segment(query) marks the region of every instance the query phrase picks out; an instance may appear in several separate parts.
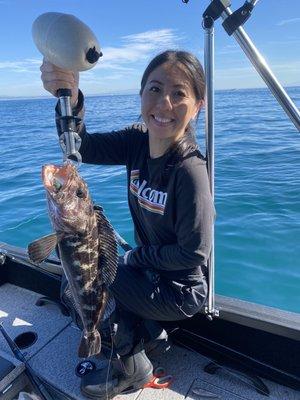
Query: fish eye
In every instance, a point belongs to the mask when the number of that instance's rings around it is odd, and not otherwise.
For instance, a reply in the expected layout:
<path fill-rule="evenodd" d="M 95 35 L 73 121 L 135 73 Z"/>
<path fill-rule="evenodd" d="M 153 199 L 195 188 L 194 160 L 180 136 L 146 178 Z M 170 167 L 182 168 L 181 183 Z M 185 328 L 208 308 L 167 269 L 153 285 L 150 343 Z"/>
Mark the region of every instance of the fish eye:
<path fill-rule="evenodd" d="M 77 188 L 76 195 L 76 196 L 80 198 L 84 198 L 84 194 L 83 190 L 79 188 L 78 190 Z"/>
<path fill-rule="evenodd" d="M 62 184 L 59 180 L 54 178 L 53 182 L 53 186 L 56 192 L 57 192 L 61 189 L 62 185 Z"/>

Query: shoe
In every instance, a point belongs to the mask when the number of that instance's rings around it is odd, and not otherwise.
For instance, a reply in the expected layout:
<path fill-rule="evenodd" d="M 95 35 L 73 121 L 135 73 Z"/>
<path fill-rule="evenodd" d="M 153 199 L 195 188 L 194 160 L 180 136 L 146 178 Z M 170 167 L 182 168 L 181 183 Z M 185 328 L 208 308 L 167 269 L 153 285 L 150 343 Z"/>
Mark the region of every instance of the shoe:
<path fill-rule="evenodd" d="M 144 350 L 148 357 L 154 358 L 159 355 L 167 353 L 171 348 L 171 342 L 166 331 L 163 329 L 157 337 L 150 340 L 144 343 Z M 105 356 L 106 358 L 110 358 L 112 347 L 113 339 L 111 334 L 105 335 L 101 333 L 101 354 Z"/>
<path fill-rule="evenodd" d="M 166 331 L 163 329 L 159 335 L 155 338 L 152 339 L 148 341 L 144 344 L 145 351 L 148 356 L 152 358 L 156 357 L 159 355 L 164 354 L 169 351 L 171 347 L 171 343 L 169 339 L 168 340 L 168 335 Z"/>
<path fill-rule="evenodd" d="M 152 364 L 146 355 L 144 349 L 143 350 L 140 345 L 137 345 L 131 354 L 115 358 L 112 362 L 110 374 L 107 368 L 93 371 L 82 378 L 81 385 L 81 391 L 84 396 L 93 399 L 101 400 L 111 399 L 115 396 L 121 393 L 126 393 L 143 388 L 143 386 L 151 380 L 153 376 L 153 368 Z"/>
<path fill-rule="evenodd" d="M 151 320 L 144 320 L 141 329 L 140 333 L 143 339 L 144 343 L 144 348 L 147 356 L 155 357 L 159 355 L 163 354 L 169 351 L 171 347 L 171 342 L 168 337 L 167 333 L 157 321 Z M 101 351 L 104 356 L 108 358 L 111 352 L 112 345 L 114 336 L 117 330 L 115 323 L 110 326 L 104 326 L 100 327 L 101 343 L 102 350 Z"/>
<path fill-rule="evenodd" d="M 145 351 L 148 356 L 155 357 L 161 354 L 163 354 L 170 350 L 171 346 L 171 343 L 168 338 L 168 335 L 165 329 L 163 329 L 159 322 L 154 320 L 143 320 L 142 331 L 142 336 L 144 339 L 145 344 L 144 345 Z"/>

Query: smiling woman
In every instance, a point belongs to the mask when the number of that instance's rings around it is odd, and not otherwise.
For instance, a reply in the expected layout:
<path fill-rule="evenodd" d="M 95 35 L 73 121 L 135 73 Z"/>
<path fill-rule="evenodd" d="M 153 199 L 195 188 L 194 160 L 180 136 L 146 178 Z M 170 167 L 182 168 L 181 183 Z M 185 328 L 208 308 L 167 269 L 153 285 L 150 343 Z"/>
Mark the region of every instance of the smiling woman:
<path fill-rule="evenodd" d="M 179 140 L 184 136 L 188 124 L 197 114 L 202 104 L 202 100 L 197 102 L 192 88 L 186 79 L 184 71 L 178 67 L 174 66 L 169 63 L 166 63 L 158 67 L 149 75 L 146 86 L 142 93 L 142 115 L 149 131 L 149 137 L 150 155 L 152 159 L 163 155 L 168 148 Z"/>
<path fill-rule="evenodd" d="M 190 122 L 196 118 L 204 103 L 204 73 L 201 64 L 192 54 L 185 52 L 166 51 L 154 58 L 145 71 L 142 80 L 140 93 L 142 102 L 142 115 L 149 131 L 149 138 L 150 154 L 151 158 L 156 158 L 163 154 L 172 146 L 180 144 L 185 135 L 190 136 L 192 132 Z"/>
<path fill-rule="evenodd" d="M 139 388 L 148 380 L 152 372 L 152 365 L 144 351 L 166 340 L 166 332 L 155 321 L 174 321 L 191 317 L 202 308 L 207 295 L 207 262 L 211 248 L 214 209 L 210 192 L 205 160 L 198 149 L 191 124 L 204 104 L 204 75 L 202 66 L 195 56 L 187 52 L 170 50 L 156 56 L 146 69 L 141 82 L 141 108 L 146 130 L 134 127 L 108 133 L 88 134 L 83 123 L 84 100 L 71 71 L 63 71 L 45 60 L 41 68 L 44 87 L 55 96 L 59 85 L 67 84 L 75 95 L 73 113 L 82 119 L 77 125 L 77 131 L 82 140 L 80 151 L 83 163 L 125 165 L 127 169 L 127 183 L 129 206 L 134 224 L 137 246 L 126 254 L 118 266 L 117 275 L 109 290 L 116 302 L 116 310 L 111 318 L 118 328 L 113 340 L 122 365 L 133 364 L 136 368 L 130 373 L 123 373 L 116 384 L 111 376 L 111 397 L 131 386 Z M 86 395 L 101 396 L 107 387 L 107 382 L 103 381 L 103 374 L 94 371 L 82 380 L 82 390 Z M 57 124 L 59 135 L 62 129 L 59 116 L 60 110 L 58 106 Z M 101 332 L 109 323 L 105 320 L 100 327 Z M 147 341 L 145 348 L 140 344 Z"/>

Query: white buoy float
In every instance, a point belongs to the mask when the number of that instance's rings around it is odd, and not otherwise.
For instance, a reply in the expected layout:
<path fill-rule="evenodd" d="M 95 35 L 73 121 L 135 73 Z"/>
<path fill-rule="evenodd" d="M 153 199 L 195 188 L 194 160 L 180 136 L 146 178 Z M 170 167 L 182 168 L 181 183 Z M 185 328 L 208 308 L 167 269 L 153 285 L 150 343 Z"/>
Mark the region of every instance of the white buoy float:
<path fill-rule="evenodd" d="M 34 22 L 32 28 L 32 34 L 35 44 L 44 57 L 53 64 L 61 68 L 76 71 L 84 71 L 92 68 L 97 62 L 102 53 L 96 37 L 89 27 L 73 15 L 55 12 L 48 12 L 39 16 Z"/>

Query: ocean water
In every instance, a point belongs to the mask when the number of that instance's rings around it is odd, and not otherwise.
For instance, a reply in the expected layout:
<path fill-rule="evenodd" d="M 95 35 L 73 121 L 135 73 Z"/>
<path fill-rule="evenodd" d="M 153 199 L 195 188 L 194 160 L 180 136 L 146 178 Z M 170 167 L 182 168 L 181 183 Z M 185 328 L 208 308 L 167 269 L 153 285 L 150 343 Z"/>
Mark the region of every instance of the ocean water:
<path fill-rule="evenodd" d="M 216 235 L 216 293 L 300 313 L 300 135 L 266 88 L 247 90 L 221 91 L 216 93 L 215 179 Z M 26 247 L 29 242 L 51 232 L 40 175 L 42 165 L 49 162 L 58 163 L 62 160 L 54 123 L 54 113 L 55 99 L 0 100 L 1 135 L 0 156 L 0 240 L 16 246 Z M 87 182 L 95 202 L 103 206 L 108 217 L 116 229 L 129 243 L 134 244 L 131 218 L 127 206 L 125 167 L 82 165 L 80 172 Z M 138 120 L 140 103 L 138 95 L 86 97 L 86 124 L 90 132 L 120 129 Z M 198 122 L 197 135 L 201 149 L 205 151 L 203 113 Z M 286 89 L 299 108 L 300 102 L 300 87 Z"/>

